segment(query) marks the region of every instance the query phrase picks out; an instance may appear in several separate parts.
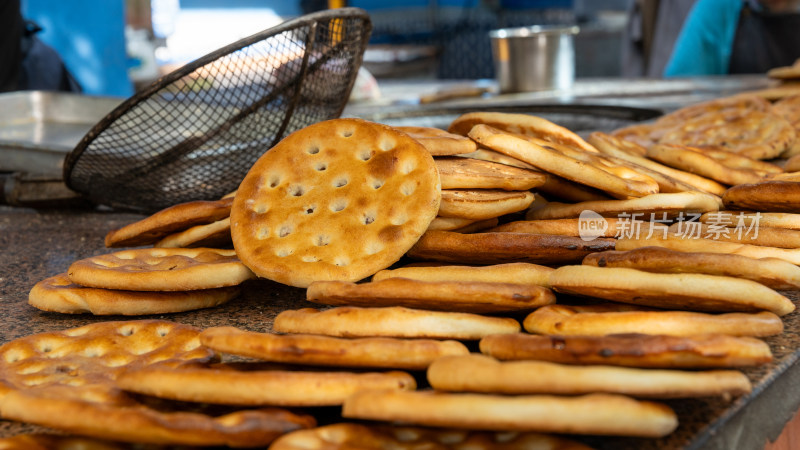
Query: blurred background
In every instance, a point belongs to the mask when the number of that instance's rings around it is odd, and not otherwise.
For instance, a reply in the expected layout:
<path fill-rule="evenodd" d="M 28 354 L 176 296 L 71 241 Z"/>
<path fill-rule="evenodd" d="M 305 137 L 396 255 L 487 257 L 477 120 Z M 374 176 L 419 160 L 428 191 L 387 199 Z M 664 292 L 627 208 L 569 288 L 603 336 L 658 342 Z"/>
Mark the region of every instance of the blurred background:
<path fill-rule="evenodd" d="M 672 44 L 693 0 L 302 0 L 298 2 L 283 0 L 47 0 L 21 0 L 21 12 L 29 28 L 34 27 L 36 37 L 56 51 L 84 94 L 127 97 L 159 76 L 222 46 L 302 14 L 331 7 L 352 6 L 363 8 L 370 13 L 374 28 L 363 66 L 377 79 L 492 79 L 494 71 L 488 32 L 497 28 L 543 24 L 578 24 L 581 32 L 575 37 L 575 76 L 579 78 L 600 77 L 661 77 Z"/>

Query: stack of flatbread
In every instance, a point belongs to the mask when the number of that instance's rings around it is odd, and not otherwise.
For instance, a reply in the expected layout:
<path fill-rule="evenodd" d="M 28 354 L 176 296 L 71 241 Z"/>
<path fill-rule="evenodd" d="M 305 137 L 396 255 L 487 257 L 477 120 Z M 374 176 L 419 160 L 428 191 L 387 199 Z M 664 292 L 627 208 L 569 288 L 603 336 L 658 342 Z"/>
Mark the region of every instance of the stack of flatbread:
<path fill-rule="evenodd" d="M 779 111 L 774 110 L 769 101 L 757 95 L 738 95 L 700 103 L 682 108 L 665 115 L 648 124 L 635 125 L 615 131 L 613 136 L 636 142 L 647 148 L 657 144 L 668 144 L 725 150 L 742 156 L 761 160 L 792 156 L 796 135 L 794 127 Z"/>
<path fill-rule="evenodd" d="M 430 225 L 429 230 L 460 231 L 473 231 L 492 227 L 496 225 L 499 217 L 525 210 L 534 202 L 533 189 L 546 183 L 546 175 L 530 168 L 510 166 L 486 159 L 457 157 L 466 154 L 471 155 L 478 154 L 477 145 L 473 140 L 467 137 L 430 127 L 396 127 L 422 144 L 432 155 L 441 181 L 442 199 L 437 216 Z"/>
<path fill-rule="evenodd" d="M 744 395 L 752 388 L 743 368 L 769 363 L 773 356 L 764 338 L 783 333 L 783 317 L 796 308 L 780 291 L 800 288 L 800 182 L 785 159 L 799 151 L 791 100 L 773 105 L 759 96 L 738 96 L 683 108 L 651 123 L 583 137 L 546 119 L 524 114 L 474 112 L 457 117 L 446 130 L 421 127 L 393 127 L 357 119 L 339 119 L 319 123 L 291 134 L 256 161 L 237 191 L 219 200 L 178 204 L 108 233 L 105 245 L 119 250 L 73 262 L 66 273 L 38 283 L 29 294 L 32 306 L 49 311 L 131 315 L 173 312 L 218 305 L 234 297 L 245 280 L 267 279 L 305 290 L 305 298 L 320 307 L 282 311 L 269 331 L 219 327 L 198 332 L 199 345 L 227 360 L 134 366 L 113 373 L 113 389 L 175 401 L 223 404 L 229 407 L 341 407 L 341 423 L 288 433 L 273 443 L 276 449 L 329 445 L 333 448 L 381 448 L 401 441 L 441 448 L 520 448 L 569 444 L 543 433 L 662 437 L 679 426 L 676 413 L 657 399 Z M 129 434 L 107 434 L 72 426 L 64 430 L 97 438 L 139 442 Z M 260 438 L 271 441 L 286 430 L 313 426 L 303 423 Z M 7 418 L 37 422 L 33 416 L 11 415 Z"/>
<path fill-rule="evenodd" d="M 97 315 L 139 315 L 169 313 L 212 307 L 225 303 L 239 295 L 241 283 L 255 277 L 252 271 L 239 261 L 234 250 L 206 248 L 142 248 L 124 250 L 90 257 L 73 262 L 66 272 L 43 280 L 34 285 L 29 294 L 29 304 L 42 310 L 69 314 L 90 313 Z"/>

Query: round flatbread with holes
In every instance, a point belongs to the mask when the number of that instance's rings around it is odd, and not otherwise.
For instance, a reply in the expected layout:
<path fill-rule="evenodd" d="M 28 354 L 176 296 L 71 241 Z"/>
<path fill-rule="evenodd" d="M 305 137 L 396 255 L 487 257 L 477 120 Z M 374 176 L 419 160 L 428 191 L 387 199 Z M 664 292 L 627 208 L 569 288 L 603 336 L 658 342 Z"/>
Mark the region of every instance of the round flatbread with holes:
<path fill-rule="evenodd" d="M 234 247 L 241 260 L 259 276 L 296 287 L 305 287 L 316 280 L 360 280 L 396 262 L 423 234 L 437 214 L 441 198 L 440 181 L 432 157 L 424 147 L 406 134 L 387 126 L 359 119 L 334 119 L 309 126 L 293 133 L 263 155 L 251 168 L 237 191 L 231 213 L 231 230 Z"/>
<path fill-rule="evenodd" d="M 72 283 L 66 274 L 60 274 L 41 281 L 34 285 L 29 294 L 29 304 L 41 310 L 69 314 L 90 313 L 96 315 L 139 315 L 173 313 L 217 306 L 235 298 L 240 292 L 240 286 L 186 291 L 138 291 L 116 290 L 85 287 Z"/>
<path fill-rule="evenodd" d="M 0 410 L 4 419 L 25 422 L 79 435 L 116 441 L 170 445 L 207 445 L 264 446 L 283 433 L 316 425 L 312 417 L 275 408 L 234 412 L 216 417 L 196 406 L 191 411 L 178 408 L 166 412 L 139 401 L 119 388 L 116 383 L 123 370 L 143 368 L 155 364 L 173 369 L 188 364 L 203 364 L 217 359 L 215 352 L 200 344 L 200 330 L 190 326 L 162 320 L 100 322 L 65 330 L 35 334 L 9 341 L 0 347 Z"/>
<path fill-rule="evenodd" d="M 200 330 L 190 326 L 159 320 L 101 322 L 61 331 L 34 334 L 10 341 L 0 347 L 0 375 L 7 386 L 17 389 L 25 389 L 31 387 L 44 388 L 52 386 L 106 386 L 111 389 L 114 379 L 124 367 L 137 367 L 150 364 L 156 360 L 179 364 L 185 362 L 205 362 L 213 359 L 215 352 L 200 345 L 199 338 Z M 64 366 L 72 369 L 65 371 Z"/>
<path fill-rule="evenodd" d="M 240 262 L 234 250 L 228 250 L 204 248 L 144 248 L 140 249 L 121 250 L 113 253 L 86 258 L 72 263 L 68 270 L 68 276 L 72 282 L 82 286 L 111 289 L 142 291 L 179 291 L 214 288 L 238 285 L 247 280 L 254 278 L 254 274 Z"/>

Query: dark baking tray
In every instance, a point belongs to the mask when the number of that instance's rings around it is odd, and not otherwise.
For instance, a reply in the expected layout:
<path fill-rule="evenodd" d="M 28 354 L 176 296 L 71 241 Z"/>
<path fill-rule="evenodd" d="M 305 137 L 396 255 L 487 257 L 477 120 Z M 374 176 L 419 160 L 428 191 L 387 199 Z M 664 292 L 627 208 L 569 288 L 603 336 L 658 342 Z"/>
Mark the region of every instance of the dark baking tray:
<path fill-rule="evenodd" d="M 408 109 L 360 114 L 354 114 L 361 118 L 394 126 L 425 126 L 446 129 L 453 120 L 462 114 L 478 111 L 531 114 L 541 117 L 582 135 L 594 131 L 609 131 L 636 123 L 653 119 L 663 114 L 662 110 L 599 104 L 555 104 L 507 105 L 486 105 L 418 107 Z"/>

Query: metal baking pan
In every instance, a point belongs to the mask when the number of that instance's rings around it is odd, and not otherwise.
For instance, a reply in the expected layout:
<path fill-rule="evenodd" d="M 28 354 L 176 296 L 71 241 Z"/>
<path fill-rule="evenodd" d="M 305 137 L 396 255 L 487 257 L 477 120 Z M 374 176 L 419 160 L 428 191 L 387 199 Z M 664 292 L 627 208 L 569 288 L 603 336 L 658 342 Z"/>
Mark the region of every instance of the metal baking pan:
<path fill-rule="evenodd" d="M 123 98 L 92 96 L 68 93 L 41 91 L 21 91 L 0 94 L 0 172 L 22 172 L 43 175 L 51 175 L 62 179 L 63 158 L 74 148 L 89 129 L 121 102 Z"/>
<path fill-rule="evenodd" d="M 461 114 L 477 111 L 487 111 L 513 113 L 526 113 L 542 117 L 579 134 L 587 134 L 593 131 L 609 131 L 643 121 L 650 120 L 663 114 L 661 110 L 598 104 L 532 104 L 530 105 L 489 105 L 417 107 L 413 109 L 363 114 L 359 114 L 358 117 L 394 126 L 423 126 L 447 129 L 450 123 Z"/>

